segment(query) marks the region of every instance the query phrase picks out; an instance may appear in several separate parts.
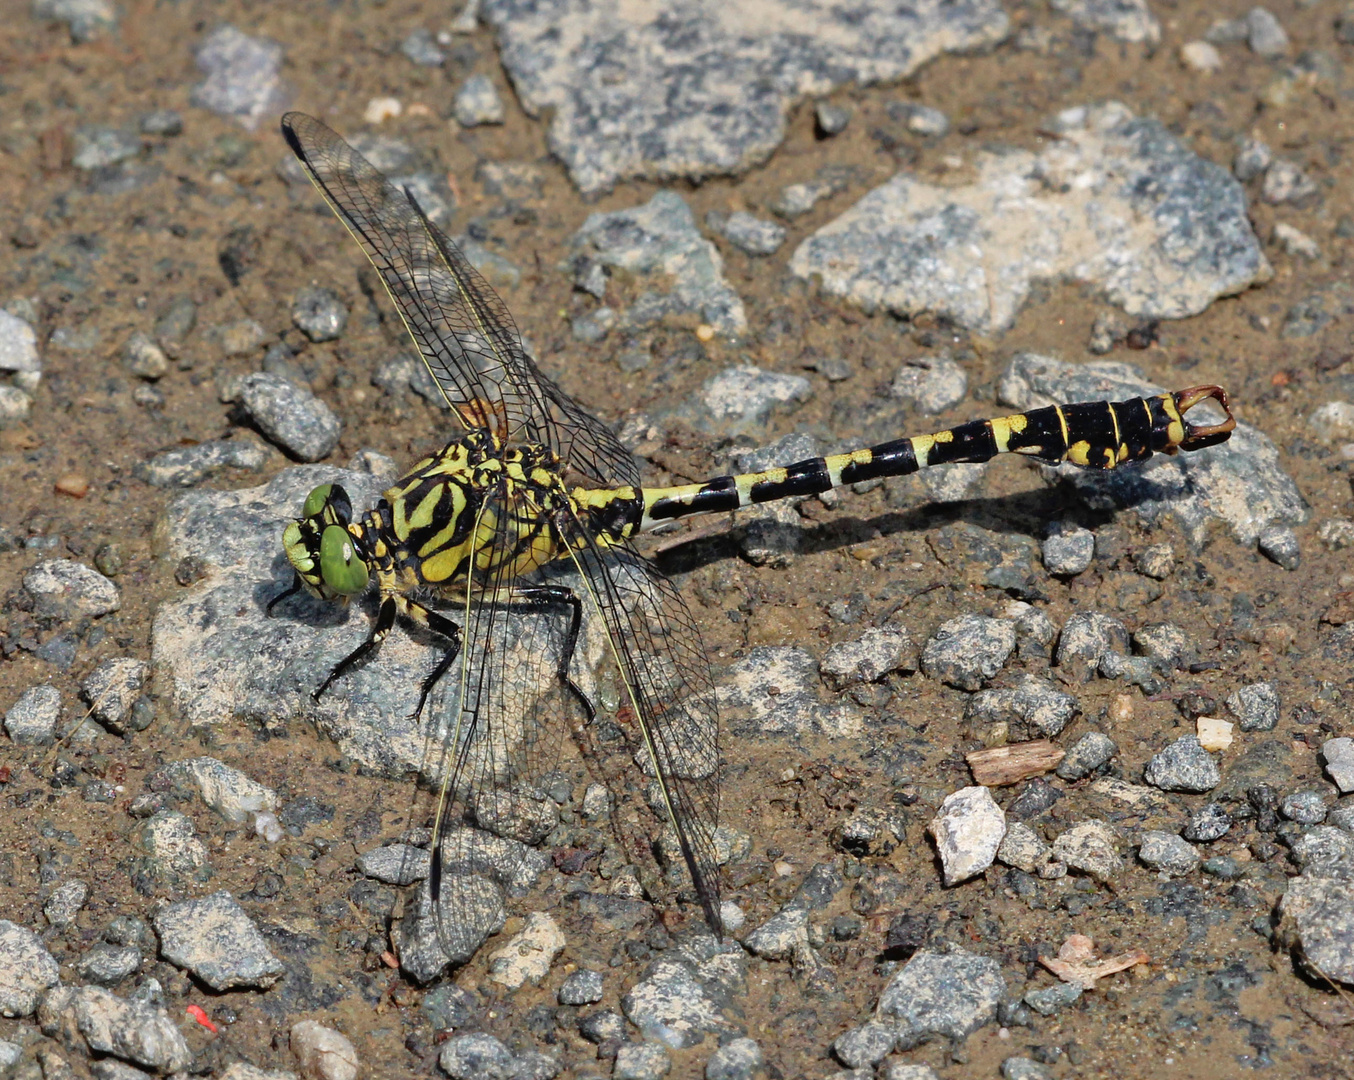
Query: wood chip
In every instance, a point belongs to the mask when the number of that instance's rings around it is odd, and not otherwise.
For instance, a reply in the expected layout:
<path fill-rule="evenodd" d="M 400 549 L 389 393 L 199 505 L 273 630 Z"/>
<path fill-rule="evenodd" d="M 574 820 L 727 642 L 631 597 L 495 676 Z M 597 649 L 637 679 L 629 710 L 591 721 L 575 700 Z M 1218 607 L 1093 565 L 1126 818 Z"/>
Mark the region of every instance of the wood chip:
<path fill-rule="evenodd" d="M 985 786 L 1005 786 L 1052 771 L 1064 758 L 1065 752 L 1049 740 L 1034 740 L 1026 742 L 995 747 L 974 752 L 966 755 L 975 783 Z"/>
<path fill-rule="evenodd" d="M 1111 958 L 1100 960 L 1096 959 L 1093 940 L 1084 935 L 1074 934 L 1069 936 L 1060 948 L 1057 958 L 1039 957 L 1040 963 L 1064 982 L 1080 986 L 1086 990 L 1094 989 L 1098 979 L 1151 961 L 1143 950 L 1133 950 Z"/>

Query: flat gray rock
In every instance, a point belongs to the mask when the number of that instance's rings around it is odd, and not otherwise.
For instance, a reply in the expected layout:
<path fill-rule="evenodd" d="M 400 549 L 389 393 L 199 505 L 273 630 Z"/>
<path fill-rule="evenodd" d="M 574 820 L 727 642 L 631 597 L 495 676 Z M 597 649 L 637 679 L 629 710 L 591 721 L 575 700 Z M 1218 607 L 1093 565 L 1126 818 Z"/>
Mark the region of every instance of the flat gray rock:
<path fill-rule="evenodd" d="M 715 683 L 721 710 L 733 731 L 744 734 L 771 734 L 796 735 L 820 732 L 831 735 L 848 735 L 859 732 L 863 722 L 857 710 L 845 705 L 825 705 L 818 698 L 819 668 L 813 657 L 804 650 L 790 646 L 754 646 L 742 659 L 731 665 Z"/>
<path fill-rule="evenodd" d="M 944 622 L 922 648 L 920 668 L 928 676 L 960 689 L 974 691 L 997 674 L 1015 649 L 1016 631 L 1013 621 L 971 614 L 966 614 Z"/>
<path fill-rule="evenodd" d="M 1294 952 L 1299 962 L 1313 977 L 1322 982 L 1333 981 L 1354 985 L 1354 867 L 1347 865 L 1328 872 L 1309 872 L 1291 880 L 1279 906 L 1281 918 L 1280 937 Z"/>
<path fill-rule="evenodd" d="M 23 579 L 24 590 L 32 597 L 35 614 L 60 619 L 70 619 L 85 616 L 97 617 L 118 610 L 120 606 L 120 592 L 112 581 L 85 564 L 65 559 L 52 559 L 36 564 L 26 572 Z"/>
<path fill-rule="evenodd" d="M 255 781 L 241 771 L 211 757 L 204 756 L 170 763 L 161 771 L 173 782 L 196 790 L 204 803 L 226 821 L 234 823 L 243 823 L 256 813 L 277 810 L 278 798 L 273 790 Z"/>
<path fill-rule="evenodd" d="M 197 48 L 195 59 L 207 78 L 192 90 L 191 100 L 194 105 L 237 120 L 248 130 L 254 131 L 265 118 L 270 118 L 283 111 L 289 95 L 280 74 L 284 50 L 280 44 L 267 38 L 250 36 L 229 25 L 222 25 L 210 33 Z"/>
<path fill-rule="evenodd" d="M 1194 793 L 1209 792 L 1221 782 L 1221 774 L 1215 760 L 1201 745 L 1197 735 L 1187 733 L 1153 756 L 1144 770 L 1145 782 L 1162 790 Z"/>
<path fill-rule="evenodd" d="M 658 191 L 647 203 L 633 208 L 591 214 L 570 241 L 572 249 L 599 265 L 616 267 L 642 277 L 652 276 L 659 291 L 645 309 L 638 301 L 626 315 L 629 322 L 655 320 L 667 314 L 696 313 L 722 335 L 737 337 L 748 329 L 742 300 L 724 279 L 722 258 L 713 244 L 702 236 L 689 206 L 676 191 Z"/>
<path fill-rule="evenodd" d="M 499 53 L 524 109 L 532 116 L 553 111 L 548 143 L 583 193 L 597 193 L 630 178 L 703 177 L 741 172 L 766 159 L 785 137 L 786 119 L 794 104 L 808 96 L 822 96 L 843 85 L 898 81 L 941 53 L 987 47 L 1004 39 L 1010 22 L 1002 6 L 990 0 L 924 1 L 903 7 L 879 6 L 846 9 L 823 0 L 787 5 L 713 5 L 687 0 L 651 7 L 584 3 L 579 0 L 486 0 L 479 16 L 497 31 Z"/>
<path fill-rule="evenodd" d="M 269 951 L 265 940 L 244 910 L 229 892 L 221 891 L 204 898 L 169 904 L 156 913 L 153 920 L 160 942 L 160 953 L 168 961 L 186 969 L 217 992 L 239 987 L 269 987 L 285 973 L 284 965 Z"/>
<path fill-rule="evenodd" d="M 893 978 L 880 996 L 876 1012 L 879 1018 L 897 1021 L 897 1045 L 899 1049 L 912 1048 L 929 1035 L 942 1035 L 959 1042 L 995 1018 L 998 1005 L 1008 991 L 998 961 L 956 948 L 944 952 L 919 950 Z"/>
<path fill-rule="evenodd" d="M 1212 521 L 1224 523 L 1243 544 L 1254 544 L 1263 528 L 1274 523 L 1298 524 L 1307 521 L 1311 511 L 1296 484 L 1281 467 L 1276 446 L 1263 432 L 1241 421 L 1226 443 L 1190 453 L 1157 456 L 1137 466 L 1095 473 L 1069 465 L 1047 467 L 1049 476 L 1074 485 L 1087 505 L 1102 512 L 1130 507 L 1149 525 L 1173 518 L 1194 544 L 1201 544 Z M 1021 412 L 1055 403 L 1126 399 L 1156 394 L 1165 389 L 1149 383 L 1133 365 L 1109 361 L 1074 364 L 1028 352 L 1015 356 L 998 383 L 998 401 Z M 1199 422 L 1212 423 L 1223 417 L 1208 404 L 1202 404 L 1189 414 Z"/>
<path fill-rule="evenodd" d="M 871 311 L 884 308 L 907 318 L 927 311 L 989 336 L 1010 329 L 1035 283 L 1064 281 L 1091 285 L 1130 315 L 1145 318 L 1181 318 L 1203 312 L 1214 300 L 1267 280 L 1273 273 L 1248 222 L 1245 191 L 1226 170 L 1197 156 L 1156 120 L 1137 118 L 1119 102 L 1066 110 L 1052 122 L 1059 135 L 1038 155 L 1023 150 L 981 151 L 974 156 L 977 179 L 971 185 L 940 187 L 901 172 L 802 243 L 791 258 L 790 271 L 802 278 L 820 277 L 823 289 Z"/>
<path fill-rule="evenodd" d="M 314 395 L 308 387 L 298 385 L 283 377 L 260 371 L 235 379 L 223 392 L 223 399 L 238 402 L 250 419 L 267 438 L 301 461 L 312 462 L 324 458 L 337 445 L 341 430 L 341 421 L 325 402 Z"/>
<path fill-rule="evenodd" d="M 1088 29 L 1104 32 L 1116 40 L 1133 43 L 1158 44 L 1161 38 L 1161 25 L 1152 14 L 1145 0 L 1051 0 L 1051 7 L 1066 15 L 1079 25 Z"/>
<path fill-rule="evenodd" d="M 61 711 L 60 693 L 55 687 L 47 685 L 29 687 L 6 712 L 4 718 L 5 731 L 15 745 L 47 746 L 54 740 Z"/>
<path fill-rule="evenodd" d="M 718 999 L 721 995 L 718 985 L 702 975 L 703 968 L 678 955 L 662 957 L 651 965 L 644 977 L 627 992 L 621 1003 L 626 1015 L 646 1037 L 659 1040 L 676 1049 L 697 1045 L 710 1034 L 743 1034 L 723 1015 Z"/>
<path fill-rule="evenodd" d="M 230 467 L 250 471 L 261 471 L 274 452 L 253 437 L 210 440 L 190 446 L 172 449 L 157 455 L 148 462 L 138 462 L 133 467 L 133 474 L 145 483 L 158 488 L 189 488 Z"/>
<path fill-rule="evenodd" d="M 185 1039 L 163 1006 L 142 1001 L 126 1000 L 98 987 L 86 986 L 73 991 L 68 1007 L 80 1034 L 94 1053 L 110 1055 L 133 1064 L 168 1074 L 185 1069 L 194 1058 Z"/>

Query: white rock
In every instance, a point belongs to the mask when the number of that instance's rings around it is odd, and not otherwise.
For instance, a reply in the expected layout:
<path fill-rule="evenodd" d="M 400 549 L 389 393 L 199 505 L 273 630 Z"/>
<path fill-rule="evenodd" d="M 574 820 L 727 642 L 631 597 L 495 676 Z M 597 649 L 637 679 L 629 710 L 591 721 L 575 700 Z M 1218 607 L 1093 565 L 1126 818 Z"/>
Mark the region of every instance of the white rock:
<path fill-rule="evenodd" d="M 1222 65 L 1222 57 L 1216 47 L 1206 41 L 1195 40 L 1182 44 L 1179 54 L 1182 64 L 1188 69 L 1203 74 L 1210 74 L 1220 69 Z"/>
<path fill-rule="evenodd" d="M 1277 223 L 1273 230 L 1273 240 L 1289 255 L 1315 261 L 1320 255 L 1320 249 L 1316 241 L 1298 229 L 1285 223 Z"/>
<path fill-rule="evenodd" d="M 1325 763 L 1325 770 L 1342 794 L 1354 793 L 1354 738 L 1343 737 L 1327 740 L 1322 746 L 1321 753 Z"/>
<path fill-rule="evenodd" d="M 290 1048 L 303 1074 L 312 1080 L 357 1080 L 359 1062 L 353 1044 L 342 1034 L 310 1019 L 294 1024 L 290 1031 Z"/>
<path fill-rule="evenodd" d="M 386 120 L 399 117 L 403 111 L 402 103 L 398 98 L 390 97 L 377 97 L 371 99 L 364 110 L 363 119 L 367 124 L 379 124 Z"/>
<path fill-rule="evenodd" d="M 58 983 L 60 976 L 58 965 L 36 934 L 25 927 L 7 920 L 0 920 L 0 1015 L 7 1017 L 27 1017 L 37 1009 L 39 1000 L 46 989 Z"/>
<path fill-rule="evenodd" d="M 1233 724 L 1220 718 L 1200 716 L 1197 720 L 1197 732 L 1200 744 L 1204 749 L 1210 752 L 1219 752 L 1227 749 L 1233 742 Z"/>
<path fill-rule="evenodd" d="M 490 979 L 515 990 L 528 982 L 537 983 L 547 974 L 553 961 L 566 945 L 565 937 L 551 917 L 546 913 L 534 912 L 528 916 L 525 926 L 502 947 L 490 955 Z"/>
<path fill-rule="evenodd" d="M 1338 400 L 1328 402 L 1317 408 L 1307 420 L 1307 428 L 1318 441 L 1326 445 L 1349 442 L 1354 439 L 1354 406 L 1347 402 Z"/>
<path fill-rule="evenodd" d="M 945 885 L 953 886 L 980 874 L 992 864 L 1006 832 L 1005 815 L 985 786 L 971 786 L 959 790 L 946 797 L 927 829 L 935 840 L 942 864 Z"/>

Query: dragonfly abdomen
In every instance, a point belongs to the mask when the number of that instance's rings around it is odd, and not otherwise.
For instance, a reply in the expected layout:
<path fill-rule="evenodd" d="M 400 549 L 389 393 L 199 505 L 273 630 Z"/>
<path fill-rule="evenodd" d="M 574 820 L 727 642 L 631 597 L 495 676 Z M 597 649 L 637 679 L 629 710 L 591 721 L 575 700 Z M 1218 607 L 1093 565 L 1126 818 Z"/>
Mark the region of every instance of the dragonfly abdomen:
<path fill-rule="evenodd" d="M 1176 392 L 1117 402 L 1106 401 L 1050 406 L 1004 417 L 971 422 L 933 434 L 904 438 L 843 454 L 821 457 L 759 472 L 714 478 L 701 484 L 643 490 L 643 529 L 653 528 L 665 521 L 694 514 L 733 510 L 746 505 L 821 493 L 839 486 L 885 477 L 906 475 L 927 467 L 960 462 L 984 462 L 1004 452 L 1018 453 L 1052 464 L 1066 461 L 1085 468 L 1110 469 L 1160 453 L 1195 450 L 1224 440 L 1235 425 L 1221 387 L 1202 386 Z M 1184 413 L 1207 397 L 1218 401 L 1227 417 L 1217 425 L 1197 425 L 1185 420 Z"/>

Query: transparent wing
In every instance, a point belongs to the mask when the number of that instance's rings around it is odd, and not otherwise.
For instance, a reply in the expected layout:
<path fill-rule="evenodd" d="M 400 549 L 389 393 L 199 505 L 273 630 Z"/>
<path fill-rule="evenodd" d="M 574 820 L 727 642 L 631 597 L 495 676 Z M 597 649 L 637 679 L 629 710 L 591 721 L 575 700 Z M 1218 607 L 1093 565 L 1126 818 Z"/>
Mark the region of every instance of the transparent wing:
<path fill-rule="evenodd" d="M 290 112 L 281 119 L 284 137 L 323 196 L 363 249 L 381 277 L 433 379 L 466 427 L 497 426 L 504 441 L 523 441 L 549 446 L 570 466 L 598 484 L 613 486 L 640 483 L 636 464 L 608 427 L 573 401 L 526 357 L 518 330 L 504 303 L 452 242 L 426 216 L 408 193 L 399 190 L 329 127 L 305 114 Z"/>
<path fill-rule="evenodd" d="M 655 793 L 649 800 L 671 830 L 709 924 L 721 936 L 719 877 L 714 840 L 719 808 L 719 722 L 715 690 L 699 629 L 672 581 L 630 547 L 599 548 L 579 525 L 571 554 L 590 595 L 583 599 L 604 622 L 610 655 L 624 685 L 618 720 L 636 763 L 651 778 Z"/>

